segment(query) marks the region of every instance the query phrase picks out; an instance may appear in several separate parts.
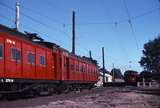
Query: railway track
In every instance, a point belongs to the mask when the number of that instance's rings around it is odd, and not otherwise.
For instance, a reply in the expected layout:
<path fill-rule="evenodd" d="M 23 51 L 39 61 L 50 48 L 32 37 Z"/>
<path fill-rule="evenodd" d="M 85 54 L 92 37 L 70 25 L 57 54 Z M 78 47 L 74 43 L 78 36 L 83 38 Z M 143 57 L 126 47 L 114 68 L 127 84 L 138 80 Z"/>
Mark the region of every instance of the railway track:
<path fill-rule="evenodd" d="M 12 100 L 2 99 L 0 101 L 0 108 L 23 108 L 32 106 L 32 107 L 34 106 L 46 104 L 49 102 L 60 100 L 67 100 L 72 99 L 76 97 L 79 97 L 87 95 L 94 93 L 96 93 L 101 92 L 105 90 L 105 88 L 97 89 L 98 88 L 94 88 L 90 90 L 85 90 L 87 89 L 80 91 L 75 91 L 67 92 L 69 93 L 64 92 L 60 94 L 54 94 L 46 96 L 42 96 L 34 97 L 29 96 L 24 98 L 18 98 L 17 96 L 17 98 L 13 100 L 12 98 Z"/>
<path fill-rule="evenodd" d="M 144 108 L 159 108 L 157 107 L 143 107 L 143 104 L 146 104 L 146 106 L 151 104 L 152 105 L 157 106 L 160 102 L 158 104 L 158 100 L 157 100 L 159 96 L 151 95 L 147 95 L 143 93 L 137 93 L 135 90 L 135 88 L 129 87 L 106 87 L 104 88 L 94 88 L 90 90 L 86 90 L 86 89 L 80 92 L 78 91 L 74 91 L 67 93 L 58 94 L 54 94 L 50 96 L 43 96 L 32 98 L 21 98 L 14 100 L 11 101 L 7 100 L 1 100 L 0 103 L 0 108 L 49 108 L 58 108 L 58 106 L 63 106 L 59 108 L 65 108 L 67 107 L 65 104 L 69 105 L 68 106 L 68 108 L 71 107 L 73 107 L 78 104 L 79 107 L 82 106 L 85 108 L 96 106 L 101 106 L 96 108 L 113 108 L 113 106 L 115 106 L 120 105 L 118 106 L 132 105 L 130 106 L 141 104 L 137 107 L 141 106 L 139 107 Z M 104 107 L 105 105 L 109 105 L 111 107 Z M 153 98 L 149 97 L 147 96 L 157 97 L 152 99 Z M 152 102 L 150 103 L 146 103 L 150 101 Z M 132 107 L 130 108 L 134 108 L 136 107 Z M 121 101 L 123 102 L 118 102 Z M 145 100 L 146 98 L 146 102 Z M 81 102 L 81 106 L 80 104 Z"/>

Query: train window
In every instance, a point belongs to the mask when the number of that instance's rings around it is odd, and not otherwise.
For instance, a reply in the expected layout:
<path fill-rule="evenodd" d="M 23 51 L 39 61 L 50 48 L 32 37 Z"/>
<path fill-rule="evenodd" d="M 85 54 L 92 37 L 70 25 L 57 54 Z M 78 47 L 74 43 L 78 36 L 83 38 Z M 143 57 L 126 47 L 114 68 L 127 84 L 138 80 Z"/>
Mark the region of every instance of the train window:
<path fill-rule="evenodd" d="M 41 65 L 45 65 L 46 64 L 45 57 L 41 55 L 40 58 L 40 63 Z"/>
<path fill-rule="evenodd" d="M 16 58 L 19 63 L 21 60 L 21 50 L 19 49 L 17 49 L 16 54 Z"/>
<path fill-rule="evenodd" d="M 62 69 L 62 58 L 61 57 L 59 58 L 60 64 L 60 69 Z"/>
<path fill-rule="evenodd" d="M 64 66 L 66 69 L 67 65 L 67 58 L 64 57 Z"/>
<path fill-rule="evenodd" d="M 79 65 L 76 65 L 76 71 L 79 71 Z"/>
<path fill-rule="evenodd" d="M 85 72 L 85 65 L 83 65 L 82 70 L 82 72 Z"/>
<path fill-rule="evenodd" d="M 35 54 L 31 54 L 31 63 L 34 64 L 35 64 Z"/>
<path fill-rule="evenodd" d="M 16 60 L 16 49 L 15 48 L 11 48 L 11 58 L 12 60 Z"/>
<path fill-rule="evenodd" d="M 70 66 L 71 70 L 74 70 L 74 65 L 72 63 Z"/>
<path fill-rule="evenodd" d="M 90 73 L 90 65 L 88 68 L 88 72 Z"/>
<path fill-rule="evenodd" d="M 30 64 L 31 62 L 31 53 L 29 52 L 27 52 L 27 63 Z"/>
<path fill-rule="evenodd" d="M 33 54 L 29 52 L 27 52 L 27 63 L 30 64 L 35 64 L 35 54 Z"/>
<path fill-rule="evenodd" d="M 83 72 L 83 64 L 80 69 L 81 72 Z"/>
<path fill-rule="evenodd" d="M 2 45 L 0 45 L 0 59 L 2 59 L 3 53 Z"/>
<path fill-rule="evenodd" d="M 86 67 L 84 65 L 83 70 L 83 72 L 86 72 Z"/>

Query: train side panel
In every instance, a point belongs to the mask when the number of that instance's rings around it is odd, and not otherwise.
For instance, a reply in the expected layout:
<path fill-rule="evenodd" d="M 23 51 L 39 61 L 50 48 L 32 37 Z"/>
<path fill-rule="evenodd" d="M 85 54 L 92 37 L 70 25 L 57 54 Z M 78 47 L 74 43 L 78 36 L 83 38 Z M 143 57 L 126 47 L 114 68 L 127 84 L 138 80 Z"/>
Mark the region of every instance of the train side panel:
<path fill-rule="evenodd" d="M 57 57 L 58 53 L 57 55 L 56 53 L 53 60 L 53 54 L 51 49 L 43 48 L 37 45 L 35 45 L 28 41 L 24 41 L 23 39 L 20 39 L 13 35 L 9 35 L 8 33 L 0 33 L 0 73 L 0 77 L 9 78 L 14 78 L 33 79 L 59 79 L 57 78 L 61 76 L 56 74 L 58 68 L 57 65 L 58 62 Z M 53 66 L 53 62 L 54 60 L 54 64 Z"/>
<path fill-rule="evenodd" d="M 49 80 L 56 80 L 56 72 L 54 66 L 55 68 L 55 58 L 53 58 L 53 53 L 49 51 L 47 51 L 46 54 L 46 69 L 47 67 L 46 72 L 46 78 Z"/>
<path fill-rule="evenodd" d="M 28 80 L 26 79 L 31 79 L 39 81 L 42 80 L 42 81 L 47 80 L 67 81 L 71 84 L 77 84 L 75 83 L 84 84 L 92 84 L 98 80 L 98 69 L 91 59 L 87 58 L 80 57 L 69 53 L 68 51 L 60 47 L 58 47 L 55 49 L 49 46 L 49 47 L 45 45 L 38 43 L 32 42 L 27 38 L 21 38 L 19 33 L 19 36 L 8 34 L 10 33 L 0 34 L 0 77 L 9 78 L 20 78 L 21 80 L 25 79 L 26 82 Z"/>
<path fill-rule="evenodd" d="M 70 72 L 69 70 L 70 76 L 70 80 L 73 80 L 71 81 L 75 80 L 75 76 L 74 65 L 74 61 L 73 57 L 70 57 L 70 61 L 69 64 L 70 62 L 69 66 Z"/>
<path fill-rule="evenodd" d="M 5 39 L 5 77 L 10 78 L 8 77 L 16 78 L 20 78 L 21 76 L 22 61 L 21 60 L 21 42 L 17 40 L 6 34 L 7 37 Z M 19 51 L 19 55 L 18 53 L 19 56 L 17 58 L 17 54 Z"/>
<path fill-rule="evenodd" d="M 36 73 L 36 69 L 35 65 L 36 67 L 35 60 L 35 47 L 30 45 L 31 44 L 25 43 L 23 41 L 22 48 L 22 53 L 23 57 L 22 55 L 23 61 L 23 71 L 22 75 L 23 73 L 23 78 L 28 79 L 29 78 L 30 79 L 34 79 L 36 75 L 35 71 Z"/>
<path fill-rule="evenodd" d="M 36 78 L 39 79 L 45 79 L 46 78 L 45 74 L 46 76 L 45 71 L 46 73 L 46 55 L 45 50 L 44 50 L 41 48 L 36 48 Z"/>
<path fill-rule="evenodd" d="M 61 60 L 60 62 L 61 58 L 60 55 L 60 51 L 57 49 L 55 53 L 53 53 L 53 54 L 55 61 L 55 65 L 54 69 L 56 72 L 56 74 L 55 75 L 57 80 L 61 80 Z"/>
<path fill-rule="evenodd" d="M 80 79 L 78 80 L 82 81 L 83 80 L 82 69 L 82 63 L 79 59 L 79 73 Z"/>
<path fill-rule="evenodd" d="M 5 64 L 4 60 L 5 62 L 5 58 L 4 51 L 5 51 L 4 48 L 4 37 L 0 37 L 0 77 L 4 77 L 4 72 L 5 68 L 4 70 L 4 62 Z M 0 36 L 2 35 L 1 33 Z"/>

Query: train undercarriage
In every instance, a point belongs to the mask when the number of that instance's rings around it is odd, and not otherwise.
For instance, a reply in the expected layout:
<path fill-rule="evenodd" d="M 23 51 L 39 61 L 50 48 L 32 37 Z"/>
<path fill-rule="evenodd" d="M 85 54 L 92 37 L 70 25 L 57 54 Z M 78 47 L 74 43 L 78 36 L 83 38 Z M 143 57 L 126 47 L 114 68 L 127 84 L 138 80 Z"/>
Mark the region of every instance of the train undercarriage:
<path fill-rule="evenodd" d="M 3 99 L 11 100 L 19 98 L 32 97 L 43 96 L 55 94 L 67 93 L 73 91 L 80 91 L 84 89 L 90 89 L 94 87 L 95 82 L 91 82 L 75 81 L 56 81 L 38 80 L 29 80 L 13 79 L 14 81 L 13 83 L 10 78 L 10 81 L 12 82 L 2 82 L 2 80 L 1 78 L 0 89 L 0 98 Z M 7 80 L 7 79 L 3 79 L 3 80 Z M 9 81 L 9 78 L 8 80 Z"/>

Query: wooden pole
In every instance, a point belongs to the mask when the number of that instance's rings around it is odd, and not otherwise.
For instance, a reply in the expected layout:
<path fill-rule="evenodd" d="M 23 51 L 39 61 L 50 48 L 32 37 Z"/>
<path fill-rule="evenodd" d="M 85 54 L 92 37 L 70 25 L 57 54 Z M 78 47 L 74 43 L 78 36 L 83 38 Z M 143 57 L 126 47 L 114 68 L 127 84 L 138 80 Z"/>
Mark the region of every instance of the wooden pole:
<path fill-rule="evenodd" d="M 75 11 L 73 11 L 72 14 L 72 53 L 75 54 Z"/>
<path fill-rule="evenodd" d="M 104 47 L 102 47 L 102 55 L 103 67 L 103 87 L 105 84 L 105 65 L 104 52 Z"/>

